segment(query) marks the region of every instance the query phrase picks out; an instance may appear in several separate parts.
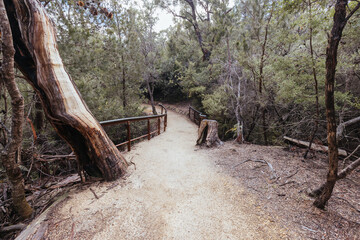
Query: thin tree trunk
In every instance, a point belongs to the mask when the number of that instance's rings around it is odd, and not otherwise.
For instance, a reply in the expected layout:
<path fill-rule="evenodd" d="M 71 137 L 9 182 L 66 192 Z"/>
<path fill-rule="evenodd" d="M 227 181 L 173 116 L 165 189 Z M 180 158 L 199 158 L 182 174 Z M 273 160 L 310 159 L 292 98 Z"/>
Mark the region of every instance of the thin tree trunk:
<path fill-rule="evenodd" d="M 122 53 L 121 57 L 122 65 L 122 88 L 123 108 L 125 109 L 127 105 L 126 94 L 126 76 L 125 67 L 124 56 Z"/>
<path fill-rule="evenodd" d="M 260 98 L 262 96 L 263 80 L 264 76 L 263 75 L 263 70 L 265 61 L 266 47 L 268 36 L 268 30 L 272 16 L 273 12 L 273 6 L 272 8 L 267 23 L 265 27 L 265 33 L 264 40 L 262 46 L 262 50 L 260 62 L 259 71 L 259 84 L 258 86 L 259 94 Z M 266 114 L 266 109 L 267 108 L 263 107 L 262 111 L 262 115 L 263 125 L 262 123 L 263 131 L 263 136 L 265 145 L 268 145 L 267 137 L 267 133 Z"/>
<path fill-rule="evenodd" d="M 325 184 L 321 193 L 314 202 L 314 205 L 319 208 L 324 208 L 327 202 L 330 198 L 337 179 L 338 165 L 338 146 L 336 138 L 336 124 L 334 100 L 335 75 L 336 71 L 338 46 L 341 39 L 343 30 L 348 20 L 353 14 L 360 7 L 360 3 L 354 8 L 348 16 L 346 16 L 346 8 L 349 0 L 337 0 L 335 7 L 334 21 L 331 33 L 328 38 L 328 45 L 326 51 L 326 70 L 325 93 L 326 112 L 327 124 L 327 136 L 329 151 L 328 150 L 329 160 L 329 170 Z"/>
<path fill-rule="evenodd" d="M 3 0 L 0 0 L 0 22 L 3 46 L 2 51 L 3 55 L 2 72 L 3 80 L 11 98 L 12 112 L 12 116 L 11 137 L 1 154 L 1 161 L 6 170 L 7 175 L 12 186 L 12 198 L 14 207 L 18 214 L 23 218 L 29 218 L 32 213 L 32 209 L 25 199 L 24 184 L 24 180 L 20 169 L 16 161 L 16 152 L 21 145 L 22 139 L 24 116 L 24 103 L 23 98 L 15 82 L 14 67 L 14 57 L 15 51 L 13 45 L 12 34 L 9 22 Z"/>
<path fill-rule="evenodd" d="M 34 0 L 23 0 L 19 1 L 11 0 L 4 0 L 14 37 L 15 57 L 16 64 L 40 97 L 45 113 L 48 119 L 54 127 L 59 135 L 67 141 L 76 155 L 80 166 L 91 176 L 103 177 L 107 180 L 113 180 L 118 178 L 125 172 L 127 165 L 125 160 L 112 142 L 108 137 L 99 123 L 93 116 L 84 102 L 72 80 L 65 70 L 61 59 L 57 49 L 56 36 L 52 21 L 48 17 L 44 9 L 38 1 Z"/>
<path fill-rule="evenodd" d="M 35 127 L 39 134 L 41 132 L 44 126 L 44 117 L 41 102 L 39 97 L 35 94 L 35 119 L 34 121 Z"/>
<path fill-rule="evenodd" d="M 149 95 L 152 108 L 153 114 L 156 115 L 157 115 L 157 113 L 154 100 L 153 95 L 154 88 L 155 87 L 151 86 L 149 78 L 151 77 L 149 75 L 146 80 L 147 87 Z"/>
<path fill-rule="evenodd" d="M 311 0 L 308 1 L 309 6 L 309 10 L 310 34 L 309 38 L 310 42 L 310 51 L 312 63 L 312 69 L 314 82 L 315 92 L 316 116 L 315 114 L 314 125 L 314 130 L 311 136 L 309 146 L 304 155 L 305 160 L 307 157 L 307 155 L 311 148 L 311 146 L 313 142 L 317 131 L 318 131 L 319 113 L 319 105 L 318 88 L 318 84 L 316 70 L 316 66 L 314 56 L 312 40 L 313 38 L 312 32 L 313 34 L 312 21 L 312 9 Z"/>

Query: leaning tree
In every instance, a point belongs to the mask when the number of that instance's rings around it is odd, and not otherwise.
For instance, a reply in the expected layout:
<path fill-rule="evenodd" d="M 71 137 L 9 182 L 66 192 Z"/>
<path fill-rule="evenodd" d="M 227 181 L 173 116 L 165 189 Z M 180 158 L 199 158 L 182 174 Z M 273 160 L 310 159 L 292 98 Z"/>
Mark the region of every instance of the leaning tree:
<path fill-rule="evenodd" d="M 65 69 L 57 47 L 55 29 L 51 20 L 48 16 L 44 8 L 38 0 L 4 0 L 7 14 L 11 27 L 15 51 L 15 62 L 17 67 L 23 74 L 27 80 L 35 90 L 40 99 L 47 118 L 60 136 L 69 144 L 76 155 L 80 169 L 85 170 L 89 175 L 93 176 L 102 177 L 107 180 L 113 180 L 121 176 L 125 172 L 127 165 L 126 161 L 113 143 L 109 138 L 99 123 L 94 117 L 86 105 L 74 83 Z"/>

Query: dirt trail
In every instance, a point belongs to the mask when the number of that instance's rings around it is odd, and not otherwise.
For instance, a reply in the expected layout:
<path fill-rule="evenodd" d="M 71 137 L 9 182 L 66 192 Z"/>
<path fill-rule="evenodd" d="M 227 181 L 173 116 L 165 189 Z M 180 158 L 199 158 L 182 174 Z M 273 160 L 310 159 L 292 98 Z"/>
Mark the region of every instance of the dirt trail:
<path fill-rule="evenodd" d="M 48 232 L 49 239 L 70 239 L 72 234 L 75 239 L 185 239 L 293 239 L 298 237 L 292 235 L 289 231 L 277 225 L 273 217 L 267 215 L 259 210 L 259 203 L 243 192 L 243 188 L 232 178 L 217 167 L 206 149 L 200 149 L 195 146 L 197 131 L 197 127 L 183 116 L 169 110 L 167 131 L 149 141 L 144 141 L 135 145 L 134 150 L 126 154 L 127 160 L 131 159 L 136 164 L 136 168 L 127 179 L 109 183 L 104 183 L 90 187 L 99 198 L 98 200 L 89 188 L 71 195 L 68 200 L 58 206 L 51 216 Z"/>

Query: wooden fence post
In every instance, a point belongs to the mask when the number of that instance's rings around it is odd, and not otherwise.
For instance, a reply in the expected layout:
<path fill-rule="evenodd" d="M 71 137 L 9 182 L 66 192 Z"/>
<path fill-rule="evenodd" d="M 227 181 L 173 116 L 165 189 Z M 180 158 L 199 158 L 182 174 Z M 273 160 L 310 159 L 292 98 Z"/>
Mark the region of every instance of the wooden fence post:
<path fill-rule="evenodd" d="M 160 129 L 161 131 L 160 126 L 161 121 L 159 116 L 158 121 L 158 135 L 160 135 Z"/>
<path fill-rule="evenodd" d="M 130 125 L 130 121 L 127 121 L 127 133 L 128 137 L 127 135 L 128 139 L 128 151 L 131 151 L 131 138 Z"/>
<path fill-rule="evenodd" d="M 148 140 L 152 139 L 151 138 L 151 134 L 150 131 L 151 133 L 150 124 L 150 119 L 147 119 L 147 124 L 148 136 Z"/>

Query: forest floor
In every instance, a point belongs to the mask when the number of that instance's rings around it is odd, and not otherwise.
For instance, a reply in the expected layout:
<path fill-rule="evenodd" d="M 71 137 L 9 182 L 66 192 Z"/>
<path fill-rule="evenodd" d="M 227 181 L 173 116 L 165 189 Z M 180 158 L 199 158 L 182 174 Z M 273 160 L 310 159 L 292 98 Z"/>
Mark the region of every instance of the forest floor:
<path fill-rule="evenodd" d="M 47 228 L 45 234 L 47 239 L 227 239 L 360 239 L 360 206 L 359 171 L 355 171 L 349 178 L 339 182 L 325 212 L 312 207 L 312 199 L 307 196 L 306 191 L 319 185 L 323 180 L 326 173 L 326 156 L 319 154 L 310 160 L 302 161 L 302 151 L 296 148 L 291 149 L 227 142 L 222 147 L 209 149 L 195 146 L 198 127 L 181 114 L 169 111 L 168 120 L 168 128 L 165 132 L 149 141 L 144 141 L 135 145 L 132 151 L 125 154 L 126 159 L 134 163 L 130 168 L 127 177 L 113 182 L 99 182 L 73 189 L 67 197 L 50 210 L 45 219 Z M 274 170 L 272 171 L 267 163 L 270 163 Z M 176 112 L 186 113 L 185 109 Z"/>

